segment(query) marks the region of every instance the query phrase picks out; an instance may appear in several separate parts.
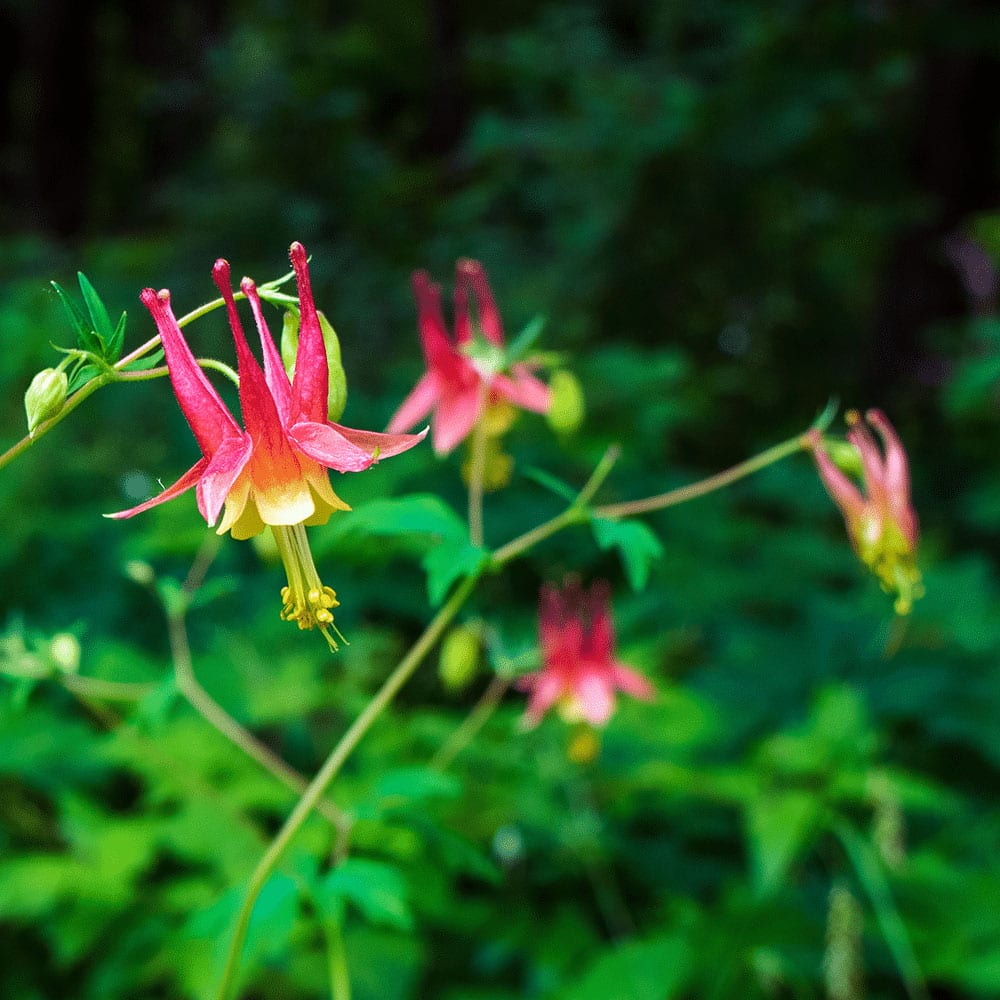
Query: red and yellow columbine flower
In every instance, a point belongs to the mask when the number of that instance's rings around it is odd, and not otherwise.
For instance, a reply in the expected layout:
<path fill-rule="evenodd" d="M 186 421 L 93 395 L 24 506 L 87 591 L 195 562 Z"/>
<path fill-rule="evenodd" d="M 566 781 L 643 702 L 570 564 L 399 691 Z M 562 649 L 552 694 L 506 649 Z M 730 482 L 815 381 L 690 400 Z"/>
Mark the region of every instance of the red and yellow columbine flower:
<path fill-rule="evenodd" d="M 502 323 L 483 268 L 476 260 L 462 259 L 456 264 L 456 284 L 454 294 L 454 338 L 449 335 L 442 312 L 440 289 L 424 270 L 415 272 L 412 281 L 417 305 L 420 334 L 427 370 L 391 420 L 388 430 L 392 433 L 406 430 L 423 420 L 433 409 L 432 436 L 434 449 L 439 454 L 448 454 L 469 434 L 488 406 L 504 398 L 519 407 L 545 413 L 551 405 L 549 389 L 533 375 L 525 363 L 514 363 L 508 375 L 502 373 L 504 342 Z M 469 296 L 475 296 L 478 308 L 478 326 L 489 349 L 477 351 L 469 311 Z"/>
<path fill-rule="evenodd" d="M 895 595 L 895 611 L 906 615 L 923 592 L 920 573 L 916 566 L 915 557 L 919 534 L 917 518 L 910 500 L 910 477 L 906 453 L 898 436 L 881 410 L 871 409 L 865 415 L 865 420 L 878 435 L 884 447 L 881 451 L 871 432 L 855 410 L 846 415 L 851 428 L 846 436 L 860 457 L 866 497 L 828 455 L 819 431 L 811 431 L 810 438 L 814 455 L 822 481 L 843 515 L 851 543 L 862 562 L 875 574 L 884 590 Z"/>
<path fill-rule="evenodd" d="M 300 325 L 294 377 L 290 382 L 263 315 L 255 283 L 247 277 L 240 283 L 253 311 L 265 362 L 262 369 L 247 343 L 234 301 L 229 264 L 220 258 L 213 267 L 213 278 L 225 302 L 237 352 L 240 403 L 245 429 L 235 420 L 191 353 L 171 309 L 169 291 L 143 290 L 140 301 L 150 310 L 159 331 L 174 392 L 201 450 L 202 458 L 163 493 L 133 508 L 108 516 L 125 519 L 174 498 L 195 486 L 199 510 L 211 527 L 222 514 L 217 533 L 230 532 L 235 539 L 247 539 L 270 525 L 286 569 L 289 585 L 282 590 L 282 618 L 296 621 L 301 629 L 319 628 L 334 650 L 332 609 L 338 605 L 335 592 L 321 582 L 311 556 L 304 526 L 325 524 L 332 512 L 351 508 L 332 491 L 327 469 L 353 473 L 368 468 L 376 459 L 394 456 L 416 445 L 426 435 L 385 434 L 348 428 L 327 420 L 329 370 L 321 328 L 311 292 L 306 253 L 297 242 L 289 250 L 299 292 Z"/>
<path fill-rule="evenodd" d="M 585 721 L 595 726 L 603 726 L 614 711 L 616 689 L 642 699 L 651 699 L 655 691 L 645 677 L 616 659 L 614 630 L 610 612 L 610 590 L 605 582 L 596 582 L 586 593 L 577 581 L 569 581 L 561 591 L 553 586 L 546 586 L 541 590 L 539 609 L 539 637 L 544 667 L 539 671 L 522 677 L 517 684 L 530 693 L 525 719 L 529 726 L 537 725 L 546 711 L 555 704 L 566 721 Z"/>

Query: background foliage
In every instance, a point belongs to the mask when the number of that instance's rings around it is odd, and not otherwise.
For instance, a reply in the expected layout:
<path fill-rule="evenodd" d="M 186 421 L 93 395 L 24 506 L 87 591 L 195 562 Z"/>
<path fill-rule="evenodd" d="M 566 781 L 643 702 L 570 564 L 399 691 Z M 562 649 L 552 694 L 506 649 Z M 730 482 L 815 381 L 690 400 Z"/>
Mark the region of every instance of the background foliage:
<path fill-rule="evenodd" d="M 215 256 L 262 280 L 283 272 L 288 242 L 300 238 L 312 253 L 317 299 L 339 329 L 350 386 L 347 424 L 381 427 L 421 370 L 407 275 L 420 266 L 446 281 L 458 255 L 486 263 L 510 334 L 544 312 L 546 348 L 563 352 L 586 391 L 585 427 L 560 438 L 529 414 L 514 429 L 515 481 L 487 503 L 487 539 L 496 545 L 559 510 L 561 501 L 524 473 L 536 466 L 580 484 L 610 441 L 626 449 L 601 499 L 629 499 L 689 481 L 803 429 L 829 395 L 888 410 L 912 453 L 927 594 L 905 624 L 857 565 L 808 459 L 798 457 L 728 491 L 645 519 L 663 546 L 645 587 L 633 591 L 616 553 L 598 549 L 582 527 L 558 536 L 480 590 L 467 615 L 485 622 L 491 650 L 467 688 L 449 691 L 429 663 L 352 758 L 333 795 L 356 819 L 345 861 L 328 824 L 315 819 L 265 892 L 252 928 L 244 997 L 322 996 L 327 932 L 341 925 L 356 998 L 444 1000 L 906 996 L 990 998 L 1000 993 L 999 746 L 997 380 L 997 94 L 1000 22 L 988 3 L 780 2 L 472 4 L 442 0 L 311 2 L 5 3 L 0 5 L 3 209 L 0 424 L 10 444 L 23 434 L 22 391 L 69 335 L 48 278 L 70 288 L 83 268 L 116 315 L 128 309 L 130 345 L 152 335 L 137 290 L 169 286 L 181 310 L 206 301 Z M 0 679 L 0 991 L 6 999 L 211 997 L 244 879 L 295 799 L 175 697 L 162 607 L 124 568 L 142 559 L 164 580 L 182 580 L 205 535 L 192 501 L 180 501 L 123 524 L 99 516 L 142 499 L 193 461 L 191 437 L 163 381 L 104 390 L 0 476 L 3 671 L 59 670 L 59 632 L 78 637 L 82 675 L 151 685 L 138 705 L 83 702 L 58 680 Z M 386 497 L 428 493 L 463 511 L 457 456 L 442 467 L 426 447 L 341 484 L 357 512 L 314 532 L 318 558 L 344 601 L 338 620 L 352 644 L 335 658 L 276 618 L 280 571 L 256 548 L 226 540 L 189 622 L 196 673 L 224 706 L 303 773 L 311 773 L 431 614 L 415 536 L 373 539 L 363 531 Z M 656 682 L 656 703 L 622 705 L 591 764 L 570 761 L 575 733 L 556 718 L 529 734 L 517 728 L 523 698 L 512 693 L 470 747 L 443 773 L 427 766 L 499 666 L 533 647 L 537 587 L 568 572 L 612 580 L 622 655 Z M 231 357 L 221 318 L 194 327 L 199 353 Z"/>

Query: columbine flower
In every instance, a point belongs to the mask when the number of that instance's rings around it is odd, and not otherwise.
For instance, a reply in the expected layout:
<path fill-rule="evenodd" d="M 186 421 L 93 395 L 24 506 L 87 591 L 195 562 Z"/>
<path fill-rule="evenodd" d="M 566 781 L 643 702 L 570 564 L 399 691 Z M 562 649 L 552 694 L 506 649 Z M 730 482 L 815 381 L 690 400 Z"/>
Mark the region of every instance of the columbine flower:
<path fill-rule="evenodd" d="M 442 312 L 440 290 L 425 271 L 414 272 L 412 282 L 417 303 L 420 333 L 427 371 L 393 417 L 388 428 L 391 433 L 408 430 L 433 410 L 432 427 L 433 447 L 438 454 L 447 454 L 469 434 L 487 407 L 504 398 L 520 407 L 538 412 L 546 412 L 550 405 L 549 388 L 532 375 L 526 363 L 514 363 L 508 376 L 502 373 L 504 341 L 502 323 L 483 268 L 476 260 L 462 259 L 456 264 L 456 283 L 454 295 L 454 339 L 449 335 Z M 478 330 L 485 339 L 486 350 L 477 344 L 468 306 L 470 293 L 475 297 L 478 307 Z"/>
<path fill-rule="evenodd" d="M 251 305 L 263 349 L 263 370 L 249 348 L 239 319 L 231 287 L 229 263 L 220 259 L 214 265 L 213 278 L 225 301 L 238 359 L 239 395 L 245 430 L 236 422 L 194 358 L 171 311 L 169 291 L 143 290 L 140 299 L 150 311 L 159 331 L 175 395 L 204 456 L 175 483 L 159 495 L 135 507 L 109 516 L 126 519 L 196 487 L 198 508 L 211 527 L 223 513 L 218 534 L 230 531 L 235 539 L 247 539 L 270 525 L 287 572 L 288 586 L 282 590 L 283 619 L 296 621 L 301 629 L 318 627 L 334 650 L 332 608 L 338 606 L 335 591 L 321 583 L 310 552 L 304 526 L 325 524 L 333 511 L 351 509 L 332 490 L 326 468 L 348 473 L 364 470 L 376 460 L 401 453 L 417 444 L 426 435 L 383 434 L 349 428 L 327 421 L 329 369 L 320 324 L 311 293 L 306 254 L 301 244 L 293 243 L 290 254 L 297 281 L 301 317 L 294 378 L 290 382 L 266 324 L 255 284 L 245 277 L 240 285 Z"/>
<path fill-rule="evenodd" d="M 542 587 L 539 608 L 539 635 L 543 661 L 542 670 L 520 678 L 519 686 L 530 693 L 525 719 L 529 726 L 537 725 L 546 711 L 556 703 L 566 721 L 585 721 L 595 726 L 602 726 L 608 721 L 615 707 L 615 690 L 621 690 L 635 697 L 649 700 L 655 691 L 645 677 L 615 659 L 615 638 L 610 612 L 610 592 L 606 583 L 597 582 L 585 593 L 577 581 L 570 581 L 560 590 L 552 586 Z"/>
<path fill-rule="evenodd" d="M 880 410 L 872 409 L 865 414 L 865 420 L 877 433 L 882 442 L 882 451 L 856 411 L 851 411 L 846 415 L 851 428 L 847 435 L 860 457 L 867 498 L 828 455 L 819 431 L 810 432 L 810 439 L 821 478 L 828 492 L 843 514 L 851 543 L 862 562 L 875 574 L 884 590 L 896 595 L 895 608 L 898 614 L 908 614 L 914 602 L 923 592 L 920 574 L 914 561 L 918 537 L 918 522 L 910 500 L 910 481 L 907 457 L 902 444 L 891 424 Z"/>

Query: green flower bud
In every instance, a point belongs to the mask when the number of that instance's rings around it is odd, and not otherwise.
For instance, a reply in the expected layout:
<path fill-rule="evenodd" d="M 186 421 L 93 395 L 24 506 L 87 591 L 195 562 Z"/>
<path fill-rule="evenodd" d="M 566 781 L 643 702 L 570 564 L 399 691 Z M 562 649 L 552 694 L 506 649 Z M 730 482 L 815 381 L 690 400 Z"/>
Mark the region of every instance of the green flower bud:
<path fill-rule="evenodd" d="M 48 657 L 58 670 L 66 674 L 76 674 L 79 668 L 81 653 L 80 643 L 75 636 L 69 633 L 58 633 L 51 638 L 48 651 Z"/>
<path fill-rule="evenodd" d="M 585 406 L 582 388 L 576 377 L 569 371 L 561 370 L 554 373 L 550 380 L 551 405 L 546 415 L 549 424 L 558 434 L 569 434 L 575 432 L 580 426 L 584 418 Z"/>
<path fill-rule="evenodd" d="M 474 677 L 478 668 L 481 644 L 481 629 L 475 624 L 470 623 L 457 626 L 450 631 L 442 643 L 439 664 L 439 676 L 446 689 L 451 692 L 458 692 L 465 688 Z"/>
<path fill-rule="evenodd" d="M 66 373 L 62 370 L 49 368 L 41 371 L 36 374 L 25 394 L 24 401 L 29 433 L 33 433 L 37 426 L 58 414 L 62 409 L 67 396 L 68 380 Z"/>
<path fill-rule="evenodd" d="M 851 442 L 842 439 L 823 437 L 823 446 L 836 466 L 848 475 L 860 478 L 863 472 L 861 457 L 857 449 Z"/>
<path fill-rule="evenodd" d="M 128 560 L 123 567 L 123 572 L 125 576 L 133 582 L 140 586 L 148 587 L 153 585 L 156 580 L 155 572 L 152 566 L 147 562 L 140 560 Z"/>
<path fill-rule="evenodd" d="M 337 421 L 343 413 L 347 399 L 347 388 L 346 375 L 342 364 L 339 340 L 334 329 L 322 312 L 318 312 L 319 321 L 325 346 L 329 373 L 328 396 L 328 420 Z M 284 365 L 290 379 L 294 378 L 295 361 L 298 348 L 300 316 L 296 311 L 289 309 L 284 314 L 281 342 L 281 354 Z"/>

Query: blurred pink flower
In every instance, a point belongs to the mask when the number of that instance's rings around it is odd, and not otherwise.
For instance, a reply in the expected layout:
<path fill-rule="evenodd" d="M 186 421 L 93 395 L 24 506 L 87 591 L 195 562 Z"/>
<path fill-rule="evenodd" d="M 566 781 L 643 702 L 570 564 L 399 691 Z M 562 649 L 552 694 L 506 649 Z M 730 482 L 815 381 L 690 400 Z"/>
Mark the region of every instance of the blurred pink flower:
<path fill-rule="evenodd" d="M 614 630 L 610 610 L 610 589 L 604 581 L 596 582 L 587 593 L 575 579 L 566 583 L 561 591 L 550 584 L 542 588 L 539 606 L 539 636 L 543 662 L 542 670 L 521 677 L 517 685 L 530 693 L 525 719 L 529 727 L 537 725 L 547 710 L 557 704 L 562 715 L 569 721 L 583 720 L 595 726 L 604 726 L 614 711 L 616 689 L 643 700 L 652 698 L 655 690 L 646 678 L 616 659 Z"/>
<path fill-rule="evenodd" d="M 462 259 L 457 262 L 454 298 L 454 337 L 449 335 L 442 312 L 440 289 L 424 270 L 413 273 L 412 282 L 417 305 L 420 334 L 427 370 L 392 418 L 388 428 L 390 434 L 410 429 L 433 410 L 432 435 L 434 449 L 439 454 L 449 453 L 471 432 L 487 406 L 503 397 L 520 408 L 546 413 L 551 405 L 549 388 L 531 373 L 529 366 L 522 362 L 513 364 L 508 375 L 502 373 L 504 341 L 502 324 L 483 268 L 476 260 Z M 469 309 L 470 292 L 475 298 L 478 309 L 478 329 L 488 349 L 478 351 Z"/>
<path fill-rule="evenodd" d="M 896 595 L 895 607 L 898 613 L 905 614 L 911 610 L 913 601 L 923 594 L 921 578 L 914 561 L 919 535 L 917 518 L 910 499 L 910 478 L 907 456 L 899 437 L 881 410 L 871 409 L 865 415 L 864 422 L 855 410 L 846 415 L 851 428 L 846 436 L 859 455 L 866 496 L 832 460 L 818 431 L 811 431 L 810 440 L 820 476 L 827 490 L 843 515 L 850 541 L 860 559 L 875 574 L 886 591 Z M 866 423 L 878 434 L 883 447 L 881 451 Z"/>

